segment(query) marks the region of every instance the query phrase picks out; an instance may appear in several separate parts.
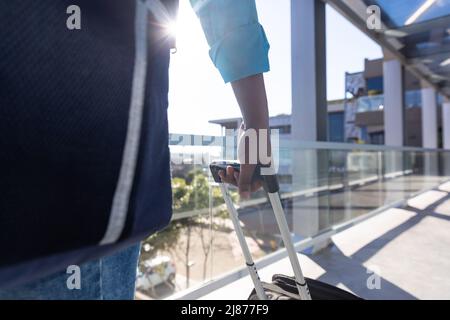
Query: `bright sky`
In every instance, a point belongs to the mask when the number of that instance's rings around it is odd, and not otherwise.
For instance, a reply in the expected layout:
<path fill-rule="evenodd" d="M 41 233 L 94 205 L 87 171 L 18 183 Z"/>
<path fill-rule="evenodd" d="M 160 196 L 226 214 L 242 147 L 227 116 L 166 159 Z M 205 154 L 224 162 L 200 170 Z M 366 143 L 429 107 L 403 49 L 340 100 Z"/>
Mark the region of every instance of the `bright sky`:
<path fill-rule="evenodd" d="M 205 134 L 214 135 L 220 134 L 220 129 L 218 125 L 209 124 L 208 120 L 236 117 L 240 116 L 239 108 L 235 100 L 230 86 L 224 84 L 218 72 L 213 65 L 208 54 L 208 47 L 198 20 L 190 5 L 188 0 L 181 0 L 177 31 L 177 53 L 172 55 L 170 72 L 169 115 L 169 129 L 171 133 Z M 256 0 L 260 22 L 264 26 L 271 48 L 269 52 L 271 71 L 265 74 L 266 84 L 269 103 L 270 115 L 274 115 L 291 112 L 290 26 L 290 0 Z M 344 82 L 345 72 L 353 72 L 362 71 L 364 67 L 364 58 L 373 59 L 383 57 L 380 47 L 354 27 L 335 11 L 328 7 L 327 12 L 327 94 L 329 100 L 344 98 Z"/>

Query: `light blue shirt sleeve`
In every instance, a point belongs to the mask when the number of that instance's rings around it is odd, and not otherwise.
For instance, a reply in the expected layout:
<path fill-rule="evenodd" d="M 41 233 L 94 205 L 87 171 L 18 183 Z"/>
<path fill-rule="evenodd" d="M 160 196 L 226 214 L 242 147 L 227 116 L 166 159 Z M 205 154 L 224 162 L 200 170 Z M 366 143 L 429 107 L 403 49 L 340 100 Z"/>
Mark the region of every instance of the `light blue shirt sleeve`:
<path fill-rule="evenodd" d="M 259 23 L 256 8 L 255 0 L 190 0 L 191 4 L 199 18 L 208 43 L 210 47 L 209 55 L 213 63 L 220 72 L 223 79 L 226 83 L 238 80 L 253 75 L 266 72 L 270 69 L 269 65 L 268 52 L 270 47 L 263 28 Z"/>

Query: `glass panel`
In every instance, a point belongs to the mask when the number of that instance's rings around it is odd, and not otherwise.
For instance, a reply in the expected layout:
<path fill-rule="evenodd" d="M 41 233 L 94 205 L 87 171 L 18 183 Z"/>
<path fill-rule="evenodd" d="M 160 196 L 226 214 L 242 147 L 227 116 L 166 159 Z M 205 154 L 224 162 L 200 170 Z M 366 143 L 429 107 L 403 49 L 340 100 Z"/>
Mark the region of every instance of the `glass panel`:
<path fill-rule="evenodd" d="M 367 146 L 315 143 L 306 146 L 283 138 L 277 147 L 279 158 L 280 196 L 294 241 L 316 236 L 332 227 L 404 199 L 421 190 L 433 187 L 450 178 L 450 152 L 436 151 L 425 152 L 413 148 L 397 150 Z M 139 293 L 151 298 L 163 298 L 186 289 L 198 286 L 245 266 L 238 242 L 218 187 L 213 181 L 208 169 L 209 161 L 220 158 L 231 158 L 235 149 L 235 138 L 225 139 L 221 137 L 171 136 L 171 143 L 173 176 L 174 210 L 173 222 L 167 228 L 144 241 L 140 265 Z M 254 193 L 249 201 L 241 202 L 235 188 L 231 188 L 232 197 L 237 206 L 241 222 L 251 251 L 256 260 L 284 247 L 281 239 L 271 207 L 264 192 Z M 317 245 L 304 250 L 308 252 L 318 249 Z M 225 140 L 229 143 L 220 146 Z"/>
<path fill-rule="evenodd" d="M 383 110 L 384 106 L 384 95 L 374 95 L 372 96 L 365 96 L 358 98 L 357 102 L 358 106 L 357 111 L 360 112 L 374 111 Z"/>

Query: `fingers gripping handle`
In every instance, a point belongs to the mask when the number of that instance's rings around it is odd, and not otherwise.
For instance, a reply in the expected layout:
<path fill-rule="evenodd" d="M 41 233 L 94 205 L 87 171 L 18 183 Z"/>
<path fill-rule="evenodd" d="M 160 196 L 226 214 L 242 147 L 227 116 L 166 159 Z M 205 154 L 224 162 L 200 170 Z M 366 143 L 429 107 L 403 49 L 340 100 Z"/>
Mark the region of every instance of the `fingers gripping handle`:
<path fill-rule="evenodd" d="M 264 190 L 269 193 L 275 193 L 279 191 L 279 185 L 277 175 L 273 173 L 269 174 L 264 174 L 265 169 L 270 169 L 268 168 L 257 164 L 253 176 L 252 181 L 256 181 L 260 180 L 262 181 Z M 220 183 L 222 182 L 219 175 L 219 171 L 224 171 L 226 175 L 226 169 L 229 165 L 236 171 L 240 172 L 240 163 L 233 161 L 215 161 L 210 164 L 210 169 L 215 182 Z"/>

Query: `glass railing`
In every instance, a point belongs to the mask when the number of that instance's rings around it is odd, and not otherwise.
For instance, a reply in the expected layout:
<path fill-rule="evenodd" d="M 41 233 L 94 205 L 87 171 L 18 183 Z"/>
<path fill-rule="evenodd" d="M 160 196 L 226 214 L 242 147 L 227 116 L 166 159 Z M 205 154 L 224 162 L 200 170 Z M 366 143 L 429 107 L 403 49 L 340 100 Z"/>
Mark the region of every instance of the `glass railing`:
<path fill-rule="evenodd" d="M 364 96 L 357 98 L 357 111 L 360 112 L 376 111 L 383 110 L 384 106 L 384 95 L 380 94 L 381 95 Z M 406 90 L 404 96 L 404 100 L 405 108 L 420 108 L 422 104 L 421 95 L 421 90 Z"/>
<path fill-rule="evenodd" d="M 384 106 L 384 95 L 379 95 L 367 96 L 359 97 L 357 100 L 357 112 L 363 112 L 374 111 L 383 110 Z"/>
<path fill-rule="evenodd" d="M 430 150 L 415 148 L 392 148 L 378 146 L 332 143 L 302 143 L 289 140 L 280 140 L 278 148 L 278 172 L 281 190 L 281 198 L 292 234 L 296 242 L 319 235 L 336 226 L 357 219 L 391 204 L 407 198 L 417 192 L 437 185 L 450 178 L 450 153 L 439 150 Z M 235 151 L 235 138 L 172 135 L 170 141 L 172 157 L 174 208 L 173 220 L 167 228 L 145 240 L 143 245 L 140 266 L 142 280 L 138 282 L 138 294 L 143 297 L 163 298 L 187 289 L 200 286 L 234 272 L 245 265 L 218 187 L 211 178 L 207 165 L 214 159 L 233 158 Z M 255 193 L 250 200 L 241 203 L 235 189 L 233 195 L 247 239 L 253 255 L 256 259 L 264 257 L 282 248 L 280 236 L 269 204 L 263 192 Z M 310 253 L 321 246 L 316 243 L 305 249 Z"/>

